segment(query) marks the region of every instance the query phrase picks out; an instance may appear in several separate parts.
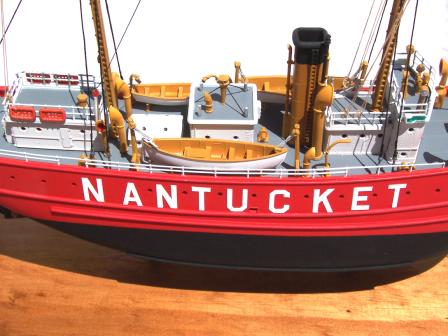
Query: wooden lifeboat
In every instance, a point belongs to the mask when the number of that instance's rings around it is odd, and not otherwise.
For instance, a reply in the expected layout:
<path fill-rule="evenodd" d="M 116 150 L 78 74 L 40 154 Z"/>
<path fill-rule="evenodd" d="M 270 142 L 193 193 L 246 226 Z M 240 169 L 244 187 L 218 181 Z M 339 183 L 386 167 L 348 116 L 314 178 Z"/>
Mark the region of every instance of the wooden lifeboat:
<path fill-rule="evenodd" d="M 286 85 L 286 76 L 250 76 L 252 77 L 247 77 L 247 81 L 256 85 L 258 93 L 258 99 L 263 102 L 272 103 L 285 103 Z"/>
<path fill-rule="evenodd" d="M 191 83 L 161 83 L 159 84 L 137 84 L 132 86 L 132 95 L 134 99 L 138 102 L 148 104 L 172 106 L 187 105 L 189 97 Z"/>
<path fill-rule="evenodd" d="M 132 86 L 132 97 L 138 102 L 148 104 L 171 106 L 186 105 L 188 104 L 191 83 L 156 83 L 154 84 L 137 84 Z M 257 85 L 258 97 L 262 102 L 280 103 L 284 103 L 286 89 L 286 76 L 252 76 L 247 78 L 248 82 Z"/>
<path fill-rule="evenodd" d="M 231 140 L 195 138 L 158 138 L 150 140 L 143 138 L 143 142 L 145 157 L 153 164 L 188 167 L 203 168 L 246 169 L 265 169 L 274 168 L 283 162 L 287 154 L 287 149 L 273 145 Z"/>

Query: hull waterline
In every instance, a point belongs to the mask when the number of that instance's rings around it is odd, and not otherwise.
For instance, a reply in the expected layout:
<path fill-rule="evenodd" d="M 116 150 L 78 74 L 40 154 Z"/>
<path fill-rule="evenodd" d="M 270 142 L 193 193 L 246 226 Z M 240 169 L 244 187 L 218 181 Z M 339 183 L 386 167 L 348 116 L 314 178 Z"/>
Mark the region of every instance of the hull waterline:
<path fill-rule="evenodd" d="M 159 261 L 211 267 L 264 270 L 325 271 L 342 271 L 393 268 L 412 265 L 417 263 L 443 258 L 448 252 L 448 232 L 430 234 L 374 236 L 334 237 L 291 237 L 240 235 L 151 230 L 63 223 L 43 222 L 51 227 L 74 236 L 132 254 Z"/>

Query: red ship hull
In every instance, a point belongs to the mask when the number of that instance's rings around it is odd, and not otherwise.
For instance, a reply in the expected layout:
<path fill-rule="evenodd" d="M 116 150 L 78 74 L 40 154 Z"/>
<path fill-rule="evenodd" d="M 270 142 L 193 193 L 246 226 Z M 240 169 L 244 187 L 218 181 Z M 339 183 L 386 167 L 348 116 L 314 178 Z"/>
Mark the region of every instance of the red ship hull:
<path fill-rule="evenodd" d="M 345 177 L 305 178 L 294 177 L 284 178 L 186 175 L 121 171 L 31 162 L 1 158 L 0 163 L 2 173 L 0 177 L 0 204 L 11 211 L 40 221 L 73 235 L 131 253 L 162 260 L 215 266 L 270 269 L 352 269 L 393 266 L 444 256 L 448 251 L 448 189 L 444 184 L 448 174 L 448 169 L 438 169 Z"/>

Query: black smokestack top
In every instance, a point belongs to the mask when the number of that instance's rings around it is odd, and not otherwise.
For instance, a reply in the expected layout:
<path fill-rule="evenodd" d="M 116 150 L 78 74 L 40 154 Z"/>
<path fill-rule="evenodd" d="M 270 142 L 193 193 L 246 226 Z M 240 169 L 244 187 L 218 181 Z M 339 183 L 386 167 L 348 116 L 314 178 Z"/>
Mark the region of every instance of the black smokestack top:
<path fill-rule="evenodd" d="M 331 41 L 331 37 L 325 29 L 321 28 L 296 28 L 292 35 L 293 42 L 295 46 L 295 56 L 294 54 L 295 63 L 302 64 L 322 64 L 328 55 L 329 46 Z"/>

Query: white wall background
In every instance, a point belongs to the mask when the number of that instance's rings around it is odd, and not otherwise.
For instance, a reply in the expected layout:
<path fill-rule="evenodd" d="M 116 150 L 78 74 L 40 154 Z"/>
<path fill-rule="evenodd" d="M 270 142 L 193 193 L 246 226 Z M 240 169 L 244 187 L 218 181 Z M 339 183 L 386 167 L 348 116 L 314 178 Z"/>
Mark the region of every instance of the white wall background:
<path fill-rule="evenodd" d="M 291 33 L 298 26 L 319 26 L 324 28 L 332 35 L 330 75 L 347 75 L 351 65 L 372 1 L 348 0 L 316 0 L 310 1 L 274 0 L 188 0 L 157 1 L 142 0 L 140 7 L 119 50 L 119 56 L 124 76 L 138 72 L 145 82 L 194 81 L 209 73 L 228 73 L 233 75 L 233 61 L 240 60 L 246 75 L 286 74 L 287 43 L 291 43 Z M 24 0 L 6 38 L 8 57 L 8 71 L 10 82 L 14 74 L 20 71 L 75 73 L 84 72 L 84 59 L 79 10 L 79 2 L 75 0 Z M 441 57 L 448 58 L 448 0 L 420 0 L 413 45 L 437 67 Z M 120 38 L 130 18 L 138 0 L 108 0 L 116 37 Z M 88 0 L 83 0 L 84 21 L 88 43 L 89 71 L 95 74 L 99 72 L 96 61 L 97 52 Z M 410 34 L 416 0 L 412 0 L 400 29 L 401 36 Z M 5 21 L 8 22 L 19 0 L 4 0 Z M 410 42 L 408 36 L 399 43 L 402 48 Z M 0 73 L 0 84 L 5 81 L 2 67 Z M 390 9 L 387 8 L 384 21 L 388 21 Z M 112 42 L 108 43 L 112 55 Z M 104 16 L 106 11 L 103 3 Z"/>

